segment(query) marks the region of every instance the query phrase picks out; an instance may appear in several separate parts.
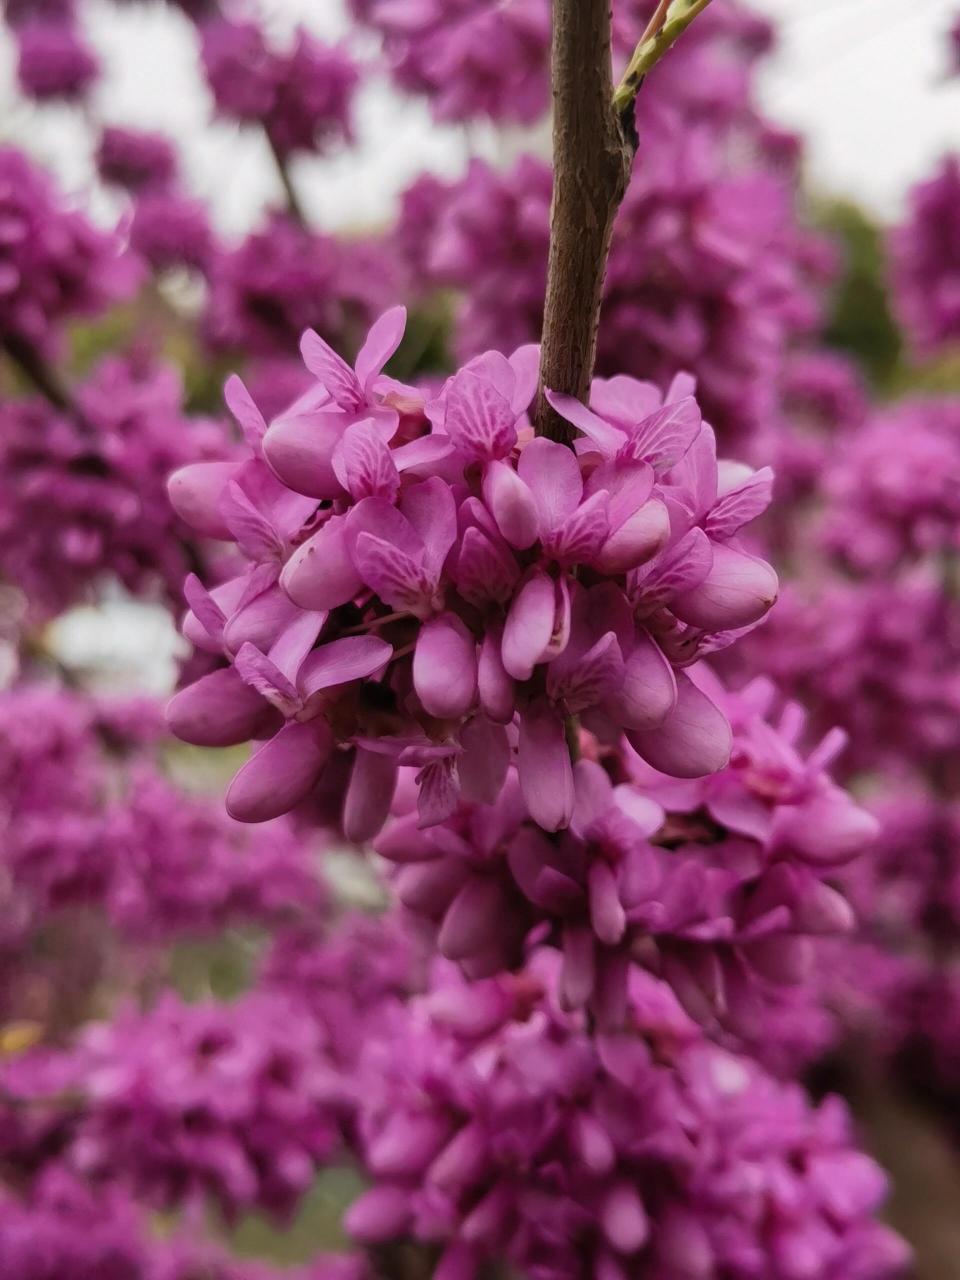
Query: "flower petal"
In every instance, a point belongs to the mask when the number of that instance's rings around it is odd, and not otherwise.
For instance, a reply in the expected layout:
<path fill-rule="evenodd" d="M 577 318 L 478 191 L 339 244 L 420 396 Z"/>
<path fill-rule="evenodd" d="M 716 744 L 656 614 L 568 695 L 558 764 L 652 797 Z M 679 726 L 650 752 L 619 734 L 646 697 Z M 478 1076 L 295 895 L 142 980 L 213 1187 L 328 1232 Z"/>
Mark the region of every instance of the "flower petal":
<path fill-rule="evenodd" d="M 356 379 L 369 397 L 371 385 L 398 348 L 403 337 L 407 318 L 406 308 L 401 305 L 389 309 L 378 318 L 371 327 L 356 360 Z"/>
<path fill-rule="evenodd" d="M 683 621 L 709 632 L 736 629 L 756 622 L 768 612 L 776 600 L 779 587 L 777 575 L 767 562 L 723 543 L 714 543 L 712 567 L 704 580 L 690 590 L 673 597 L 670 603 L 671 611 Z"/>
<path fill-rule="evenodd" d="M 371 634 L 345 637 L 320 646 L 307 656 L 300 669 L 298 685 L 305 699 L 321 690 L 341 685 L 373 674 L 388 662 L 393 652 L 392 645 Z"/>
<path fill-rule="evenodd" d="M 335 515 L 296 549 L 286 562 L 280 577 L 280 586 L 295 604 L 304 609 L 330 610 L 348 602 L 361 590 L 363 583 L 349 552 L 345 517 Z"/>
<path fill-rule="evenodd" d="M 677 702 L 659 727 L 638 731 L 629 731 L 627 737 L 640 756 L 655 768 L 669 776 L 683 778 L 701 777 L 721 770 L 728 763 L 732 742 L 730 726 L 721 711 L 682 673 L 677 673 Z"/>
<path fill-rule="evenodd" d="M 251 757 L 235 776 L 227 792 L 226 807 L 231 816 L 241 822 L 262 822 L 286 813 L 307 797 L 317 782 L 333 748 L 333 737 L 325 721 L 318 719 L 306 723 L 288 722 Z"/>
<path fill-rule="evenodd" d="M 583 481 L 577 456 L 570 448 L 544 437 L 537 437 L 524 448 L 518 464 L 518 474 L 533 494 L 538 514 L 541 537 L 552 531 L 560 529 L 577 508 L 583 496 Z"/>
<path fill-rule="evenodd" d="M 542 570 L 535 570 L 523 585 L 511 604 L 504 627 L 502 654 L 504 669 L 517 680 L 529 680 L 535 666 L 542 660 L 550 645 L 554 627 L 556 608 L 556 593 L 554 581 Z"/>
<path fill-rule="evenodd" d="M 519 773 L 522 792 L 534 822 L 546 831 L 555 831 L 569 826 L 574 804 L 574 789 L 572 768 L 563 719 L 544 701 L 537 701 L 521 712 L 519 744 Z"/>
<path fill-rule="evenodd" d="M 174 695 L 167 705 L 165 713 L 167 724 L 177 738 L 197 746 L 219 747 L 236 745 L 248 741 L 260 732 L 276 713 L 256 690 L 248 686 L 234 668 L 224 668 L 209 673 Z"/>
<path fill-rule="evenodd" d="M 462 620 L 452 613 L 445 613 L 423 624 L 419 633 L 413 659 L 413 679 L 416 692 L 427 713 L 440 719 L 460 719 L 471 709 L 477 698 L 477 669 L 476 642 Z"/>
<path fill-rule="evenodd" d="M 505 540 L 514 548 L 520 550 L 528 548 L 536 541 L 539 531 L 539 522 L 536 505 L 532 492 L 510 465 L 500 461 L 493 461 L 485 467 L 482 487 L 484 500 Z"/>
<path fill-rule="evenodd" d="M 235 462 L 212 462 L 192 463 L 175 471 L 167 480 L 167 492 L 173 509 L 182 520 L 202 536 L 223 540 L 230 540 L 233 535 L 220 510 L 220 501 L 238 468 Z"/>

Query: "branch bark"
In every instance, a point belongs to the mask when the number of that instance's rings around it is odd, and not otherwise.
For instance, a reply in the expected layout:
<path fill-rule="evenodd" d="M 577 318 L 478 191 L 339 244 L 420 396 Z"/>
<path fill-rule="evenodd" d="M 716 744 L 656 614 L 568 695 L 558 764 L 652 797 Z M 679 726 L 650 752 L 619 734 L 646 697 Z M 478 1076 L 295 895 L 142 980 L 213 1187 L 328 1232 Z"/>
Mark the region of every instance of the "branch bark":
<path fill-rule="evenodd" d="M 571 446 L 575 429 L 556 413 L 544 398 L 544 388 L 587 400 L 594 367 L 601 297 L 614 220 L 628 185 L 635 147 L 631 113 L 627 129 L 613 107 L 610 0 L 553 0 L 553 31 L 551 61 L 554 172 L 548 276 L 541 349 L 540 384 L 536 414 L 537 433 Z"/>

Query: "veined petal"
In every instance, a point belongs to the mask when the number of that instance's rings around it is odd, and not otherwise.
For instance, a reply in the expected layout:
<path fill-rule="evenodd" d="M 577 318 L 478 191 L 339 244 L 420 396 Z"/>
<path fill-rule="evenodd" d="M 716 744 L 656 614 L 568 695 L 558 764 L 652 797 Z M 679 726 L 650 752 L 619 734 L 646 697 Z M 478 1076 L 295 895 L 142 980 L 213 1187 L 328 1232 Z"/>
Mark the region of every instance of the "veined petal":
<path fill-rule="evenodd" d="M 400 509 L 424 546 L 424 563 L 429 579 L 435 583 L 439 581 L 445 560 L 456 539 L 457 531 L 456 505 L 450 485 L 439 477 L 433 477 L 407 489 L 401 498 Z"/>
<path fill-rule="evenodd" d="M 345 637 L 320 646 L 307 656 L 300 669 L 298 686 L 305 700 L 323 689 L 337 686 L 372 675 L 388 662 L 393 652 L 392 646 L 378 637 L 367 635 Z"/>
<path fill-rule="evenodd" d="M 262 440 L 267 428 L 262 414 L 252 398 L 249 391 L 239 376 L 234 374 L 227 378 L 224 388 L 224 399 L 230 411 L 240 426 L 247 443 L 255 453 L 259 452 Z"/>
<path fill-rule="evenodd" d="M 458 590 L 465 600 L 478 606 L 493 602 L 503 605 L 512 597 L 520 572 L 515 560 L 502 540 L 496 534 L 496 541 L 476 526 L 470 526 L 464 532 L 461 539 L 455 575 Z"/>
<path fill-rule="evenodd" d="M 300 352 L 305 365 L 334 402 L 345 408 L 354 408 L 362 399 L 362 387 L 356 373 L 322 337 L 313 330 L 306 330 L 300 339 Z"/>
<path fill-rule="evenodd" d="M 443 428 L 464 457 L 474 462 L 507 457 L 517 441 L 516 416 L 509 402 L 491 382 L 478 375 L 468 367 L 456 375 L 447 387 Z"/>
<path fill-rule="evenodd" d="M 292 716 L 300 707 L 301 699 L 296 687 L 276 666 L 270 659 L 252 644 L 248 642 L 241 646 L 234 660 L 234 667 L 245 683 L 257 692 L 286 716 Z"/>
<path fill-rule="evenodd" d="M 362 579 L 382 601 L 394 609 L 419 614 L 430 594 L 431 584 L 427 582 L 422 566 L 394 544 L 362 532 L 357 539 L 353 553 L 354 563 Z"/>
<path fill-rule="evenodd" d="M 751 475 L 746 480 L 720 497 L 704 522 L 705 533 L 716 540 L 725 541 L 736 534 L 739 529 L 759 516 L 767 509 L 771 502 L 774 476 L 771 467 L 764 467 Z"/>
<path fill-rule="evenodd" d="M 521 712 L 519 744 L 519 774 L 522 792 L 534 822 L 546 831 L 555 831 L 569 826 L 574 804 L 574 787 L 571 761 L 562 718 L 546 701 L 537 701 Z"/>
<path fill-rule="evenodd" d="M 477 698 L 477 669 L 476 642 L 462 620 L 452 613 L 445 613 L 428 621 L 421 627 L 413 658 L 413 678 L 415 691 L 427 713 L 440 719 L 460 719 L 471 709 Z"/>
<path fill-rule="evenodd" d="M 394 502 L 400 489 L 400 478 L 390 450 L 379 427 L 371 420 L 365 419 L 346 428 L 333 451 L 332 466 L 339 482 L 357 502 L 368 497 L 382 498 Z"/>
<path fill-rule="evenodd" d="M 404 334 L 407 315 L 405 306 L 395 306 L 381 315 L 372 325 L 356 359 L 356 379 L 369 397 L 372 382 L 382 371 L 399 346 Z"/>
<path fill-rule="evenodd" d="M 607 457 L 614 457 L 627 441 L 626 433 L 606 421 L 573 397 L 546 389 L 544 393 L 546 398 L 551 405 L 562 417 L 575 426 L 597 445 L 601 453 Z"/>
<path fill-rule="evenodd" d="M 523 450 L 517 468 L 519 477 L 527 486 L 533 495 L 537 510 L 541 536 L 560 528 L 576 510 L 583 496 L 583 481 L 577 456 L 570 448 L 544 437 L 535 437 Z"/>
<path fill-rule="evenodd" d="M 508 359 L 515 376 L 515 382 L 513 394 L 511 398 L 511 407 L 517 418 L 528 409 L 537 390 L 539 378 L 540 344 L 527 344 L 517 349 Z"/>
<path fill-rule="evenodd" d="M 592 563 L 600 553 L 609 535 L 608 496 L 605 491 L 599 491 L 584 501 L 544 542 L 544 552 L 565 564 Z"/>
<path fill-rule="evenodd" d="M 241 822 L 261 822 L 284 814 L 306 798 L 317 782 L 333 748 L 333 737 L 325 721 L 318 719 L 304 724 L 293 721 L 289 722 L 261 747 L 236 774 L 227 792 L 226 807 L 231 816 Z"/>
<path fill-rule="evenodd" d="M 691 395 L 682 399 L 666 404 L 638 424 L 631 434 L 630 440 L 624 451 L 626 457 L 648 461 L 659 474 L 670 469 L 685 456 L 700 432 L 702 420 L 699 407 Z"/>
<path fill-rule="evenodd" d="M 563 701 L 569 713 L 578 714 L 587 708 L 598 704 L 617 693 L 624 680 L 624 661 L 615 633 L 611 631 L 600 638 L 590 649 L 574 662 L 566 662 L 556 673 L 553 664 L 548 667 L 547 682 L 547 694 L 555 701 Z"/>

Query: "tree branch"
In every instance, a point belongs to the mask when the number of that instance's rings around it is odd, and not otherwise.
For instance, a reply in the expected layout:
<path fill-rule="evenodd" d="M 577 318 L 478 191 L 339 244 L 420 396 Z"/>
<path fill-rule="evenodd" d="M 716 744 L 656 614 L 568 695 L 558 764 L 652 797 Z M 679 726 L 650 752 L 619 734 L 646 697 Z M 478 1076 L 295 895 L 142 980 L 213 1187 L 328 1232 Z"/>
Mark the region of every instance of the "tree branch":
<path fill-rule="evenodd" d="M 288 213 L 301 227 L 308 229 L 308 222 L 290 173 L 287 159 L 281 152 L 274 142 L 268 129 L 264 128 L 264 134 L 275 163 L 276 170 L 285 194 Z"/>
<path fill-rule="evenodd" d="M 613 106 L 610 37 L 610 0 L 554 0 L 551 63 L 554 173 L 548 276 L 541 349 L 540 384 L 536 414 L 537 433 L 569 446 L 575 430 L 545 401 L 544 388 L 587 400 L 594 367 L 601 296 L 614 219 L 628 185 L 634 149 Z"/>

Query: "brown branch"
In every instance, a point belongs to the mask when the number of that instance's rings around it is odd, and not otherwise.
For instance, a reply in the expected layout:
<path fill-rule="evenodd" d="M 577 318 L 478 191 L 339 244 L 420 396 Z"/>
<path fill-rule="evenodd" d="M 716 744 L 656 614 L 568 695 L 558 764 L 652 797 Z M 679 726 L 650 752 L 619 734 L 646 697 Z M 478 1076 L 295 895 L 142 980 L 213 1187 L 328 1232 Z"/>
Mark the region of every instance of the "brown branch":
<path fill-rule="evenodd" d="M 2 348 L 30 386 L 37 391 L 55 408 L 71 414 L 77 413 L 69 392 L 57 373 L 43 358 L 33 344 L 15 335 L 10 335 L 2 340 Z"/>
<path fill-rule="evenodd" d="M 634 149 L 613 106 L 609 0 L 554 0 L 551 62 L 554 172 L 548 276 L 541 349 L 540 384 L 536 415 L 537 433 L 570 445 L 575 431 L 544 399 L 544 388 L 587 400 L 594 367 L 602 288 L 615 216 L 628 185 Z"/>
<path fill-rule="evenodd" d="M 288 212 L 291 218 L 304 228 L 308 230 L 308 222 L 290 173 L 287 157 L 279 150 L 270 134 L 269 130 L 264 126 L 264 131 L 286 199 Z"/>

